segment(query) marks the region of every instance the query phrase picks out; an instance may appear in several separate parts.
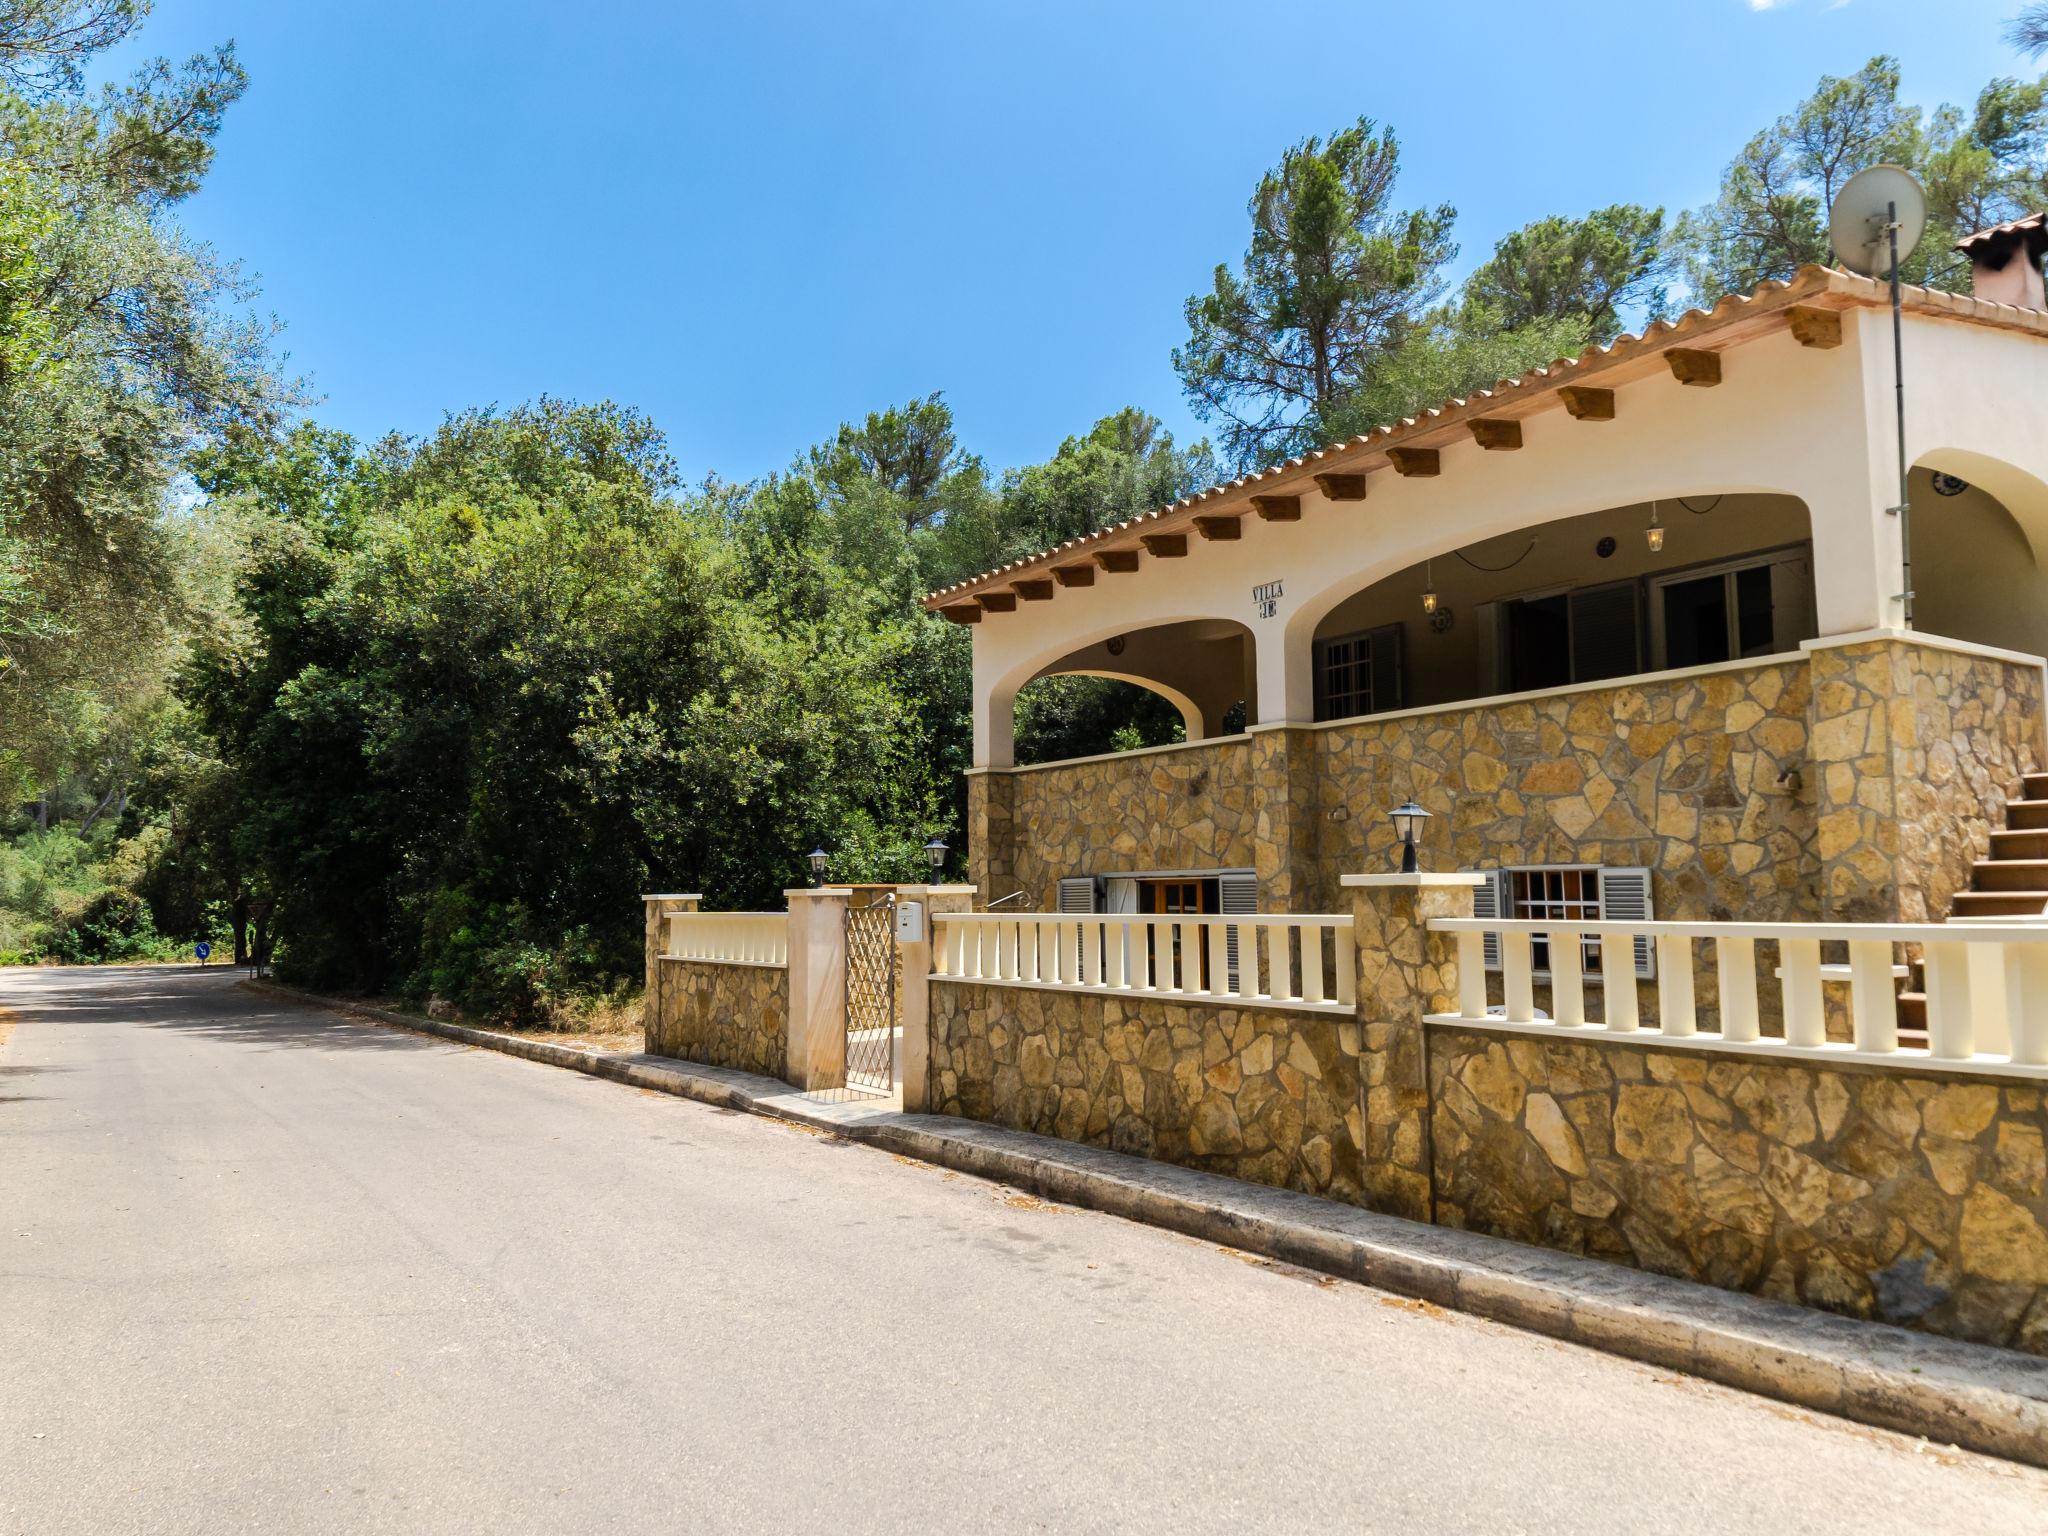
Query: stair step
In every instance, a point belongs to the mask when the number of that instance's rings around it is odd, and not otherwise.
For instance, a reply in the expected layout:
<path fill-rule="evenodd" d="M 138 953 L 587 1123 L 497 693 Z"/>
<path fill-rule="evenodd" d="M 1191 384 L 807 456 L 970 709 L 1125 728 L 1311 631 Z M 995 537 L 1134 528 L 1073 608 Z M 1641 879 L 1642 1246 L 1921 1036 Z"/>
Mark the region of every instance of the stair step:
<path fill-rule="evenodd" d="M 2048 895 L 2048 859 L 1978 860 L 1973 867 L 1973 888 L 1980 892 L 2041 892 Z"/>
<path fill-rule="evenodd" d="M 1990 854 L 1993 859 L 2037 859 L 2048 858 L 2048 829 L 2012 829 L 1995 831 L 1990 834 Z"/>
<path fill-rule="evenodd" d="M 2040 916 L 2048 912 L 2048 892 L 2006 891 L 1970 891 L 1957 893 L 1953 899 L 1953 917 Z"/>
<path fill-rule="evenodd" d="M 2048 829 L 2048 799 L 2027 798 L 2007 802 L 2007 827 L 2014 830 L 2033 829 Z"/>
<path fill-rule="evenodd" d="M 2027 798 L 2048 798 L 2048 772 L 2034 772 L 2023 775 L 2023 792 Z"/>

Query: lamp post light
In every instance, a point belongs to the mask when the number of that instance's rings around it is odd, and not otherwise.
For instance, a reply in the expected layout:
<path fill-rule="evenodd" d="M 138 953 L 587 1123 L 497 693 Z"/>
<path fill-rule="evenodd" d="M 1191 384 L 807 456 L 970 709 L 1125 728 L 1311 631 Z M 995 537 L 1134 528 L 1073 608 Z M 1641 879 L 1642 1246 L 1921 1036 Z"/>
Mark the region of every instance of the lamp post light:
<path fill-rule="evenodd" d="M 1391 811 L 1390 819 L 1400 840 L 1402 850 L 1400 873 L 1415 873 L 1419 871 L 1416 843 L 1422 824 L 1431 817 L 1431 813 L 1410 799 Z"/>
<path fill-rule="evenodd" d="M 949 850 L 948 845 L 940 838 L 936 836 L 923 847 L 925 859 L 933 875 L 937 876 L 943 869 Z"/>
<path fill-rule="evenodd" d="M 807 857 L 811 872 L 814 886 L 821 886 L 828 861 L 828 855 L 821 847 L 813 849 Z"/>

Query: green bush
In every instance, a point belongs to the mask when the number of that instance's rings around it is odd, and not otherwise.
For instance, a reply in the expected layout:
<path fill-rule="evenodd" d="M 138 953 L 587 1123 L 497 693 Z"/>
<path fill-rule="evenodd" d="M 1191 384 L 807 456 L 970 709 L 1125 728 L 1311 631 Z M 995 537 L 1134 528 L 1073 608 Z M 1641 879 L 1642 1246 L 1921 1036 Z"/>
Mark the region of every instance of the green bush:
<path fill-rule="evenodd" d="M 45 957 L 73 964 L 129 960 L 170 958 L 175 946 L 158 934 L 147 903 L 130 890 L 108 887 L 88 899 L 82 906 L 60 913 L 41 945 Z"/>

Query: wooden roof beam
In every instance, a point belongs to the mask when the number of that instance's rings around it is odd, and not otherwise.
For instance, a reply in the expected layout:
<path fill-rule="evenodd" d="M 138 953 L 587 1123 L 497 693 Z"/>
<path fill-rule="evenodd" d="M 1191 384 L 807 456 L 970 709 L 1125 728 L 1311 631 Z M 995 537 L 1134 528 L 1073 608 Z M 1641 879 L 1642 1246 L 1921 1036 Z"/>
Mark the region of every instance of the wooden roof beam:
<path fill-rule="evenodd" d="M 1361 501 L 1367 498 L 1367 476 L 1362 473 L 1323 473 L 1314 476 L 1314 481 L 1324 496 L 1331 501 Z"/>
<path fill-rule="evenodd" d="M 1017 605 L 1017 595 L 1012 591 L 987 591 L 977 594 L 975 601 L 987 612 L 995 613 L 1015 611 Z"/>
<path fill-rule="evenodd" d="M 1229 541 L 1242 539 L 1241 517 L 1233 515 L 1197 516 L 1194 521 L 1198 533 L 1204 540 L 1217 541 Z"/>
<path fill-rule="evenodd" d="M 1180 558 L 1186 556 L 1188 547 L 1186 533 L 1158 533 L 1141 535 L 1141 540 L 1147 552 L 1157 558 Z"/>
<path fill-rule="evenodd" d="M 1140 552 L 1132 549 L 1113 549 L 1095 552 L 1094 559 L 1105 572 L 1124 573 L 1134 572 L 1139 568 Z"/>
<path fill-rule="evenodd" d="M 1013 584 L 1013 590 L 1017 597 L 1025 601 L 1048 601 L 1054 596 L 1055 588 L 1053 580 L 1049 578 L 1020 579 Z"/>
<path fill-rule="evenodd" d="M 1567 385 L 1558 387 L 1557 393 L 1566 410 L 1574 419 L 1590 421 L 1610 421 L 1616 419 L 1615 394 L 1611 389 Z"/>
<path fill-rule="evenodd" d="M 1710 351 L 1685 348 L 1673 348 L 1665 351 L 1664 356 L 1678 382 L 1687 386 L 1708 387 L 1719 385 L 1722 381 L 1722 366 L 1720 354 Z"/>
<path fill-rule="evenodd" d="M 1070 588 L 1092 586 L 1095 578 L 1095 568 L 1090 564 L 1071 564 L 1053 567 L 1051 573 L 1054 580 L 1059 586 Z"/>
<path fill-rule="evenodd" d="M 1821 349 L 1840 348 L 1843 338 L 1842 311 L 1811 306 L 1790 306 L 1786 311 L 1790 330 L 1803 347 Z"/>
<path fill-rule="evenodd" d="M 1250 499 L 1257 516 L 1262 520 L 1274 522 L 1299 520 L 1301 515 L 1301 500 L 1299 495 L 1253 495 Z"/>
<path fill-rule="evenodd" d="M 983 616 L 983 609 L 977 602 L 968 602 L 945 605 L 938 610 L 944 618 L 955 624 L 968 625 L 981 623 Z"/>
<path fill-rule="evenodd" d="M 1468 423 L 1477 443 L 1483 450 L 1496 451 L 1518 450 L 1524 445 L 1521 421 L 1493 418 L 1474 418 Z"/>
<path fill-rule="evenodd" d="M 1405 477 L 1434 477 L 1440 475 L 1440 454 L 1437 448 L 1392 447 L 1386 450 L 1389 461 L 1397 473 Z"/>

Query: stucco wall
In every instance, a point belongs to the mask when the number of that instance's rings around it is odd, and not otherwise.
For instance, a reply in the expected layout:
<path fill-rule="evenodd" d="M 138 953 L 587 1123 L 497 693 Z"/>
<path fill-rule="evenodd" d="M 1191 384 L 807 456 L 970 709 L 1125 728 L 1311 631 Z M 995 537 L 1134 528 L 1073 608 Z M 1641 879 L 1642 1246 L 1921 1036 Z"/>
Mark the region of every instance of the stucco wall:
<path fill-rule="evenodd" d="M 1887 1069 L 1846 1068 L 1431 1026 L 1428 1038 L 1436 1221 L 1747 1291 L 1969 1339 L 2048 1353 L 2048 1116 L 2039 1087 Z"/>
<path fill-rule="evenodd" d="M 1269 1009 L 1225 1009 L 1049 990 L 933 981 L 930 1013 L 930 1107 L 935 1111 L 1103 1146 L 1252 1181 L 1357 1202 L 1361 1196 L 1360 1026 L 1352 1018 Z"/>
<path fill-rule="evenodd" d="M 787 1076 L 788 974 L 785 967 L 690 961 L 663 957 L 658 961 L 657 989 L 645 1008 L 645 1045 L 649 1053 L 780 1078 Z"/>

